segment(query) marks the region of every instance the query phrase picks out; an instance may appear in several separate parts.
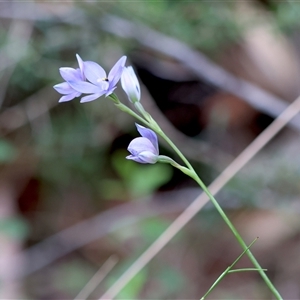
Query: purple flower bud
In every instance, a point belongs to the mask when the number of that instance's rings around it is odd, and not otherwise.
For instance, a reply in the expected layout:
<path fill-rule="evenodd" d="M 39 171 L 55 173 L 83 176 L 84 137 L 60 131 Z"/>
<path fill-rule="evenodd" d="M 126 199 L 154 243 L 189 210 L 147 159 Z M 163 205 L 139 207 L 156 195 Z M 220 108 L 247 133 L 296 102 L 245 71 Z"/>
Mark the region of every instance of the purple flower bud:
<path fill-rule="evenodd" d="M 126 68 L 124 68 L 121 78 L 121 84 L 123 89 L 126 93 L 130 102 L 134 103 L 140 101 L 141 94 L 140 90 L 140 86 L 138 80 L 134 71 L 132 67 L 130 66 Z"/>
<path fill-rule="evenodd" d="M 137 129 L 141 135 L 143 137 L 134 138 L 136 139 L 132 140 L 128 147 L 128 151 L 132 154 L 126 157 L 126 158 L 137 162 L 146 164 L 147 163 L 153 164 L 157 162 L 159 154 L 158 145 L 158 140 L 156 135 L 153 131 L 138 124 L 136 124 Z"/>

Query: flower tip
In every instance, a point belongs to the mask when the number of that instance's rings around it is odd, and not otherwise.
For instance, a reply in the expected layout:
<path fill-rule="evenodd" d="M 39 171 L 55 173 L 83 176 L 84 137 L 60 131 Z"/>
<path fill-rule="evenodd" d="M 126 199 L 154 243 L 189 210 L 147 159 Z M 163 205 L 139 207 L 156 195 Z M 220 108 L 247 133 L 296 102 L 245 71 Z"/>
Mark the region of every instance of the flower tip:
<path fill-rule="evenodd" d="M 135 123 L 135 125 L 138 131 L 140 129 L 145 129 L 145 127 L 137 123 Z"/>
<path fill-rule="evenodd" d="M 59 100 L 58 102 L 61 103 L 70 101 L 74 99 L 75 98 L 71 96 L 71 97 L 66 96 L 62 96 Z"/>
<path fill-rule="evenodd" d="M 85 98 L 84 96 L 80 101 L 80 103 L 82 103 L 91 102 L 88 100 L 83 98 Z"/>
<path fill-rule="evenodd" d="M 76 54 L 76 57 L 79 64 L 83 61 L 81 57 L 80 58 L 79 54 Z"/>
<path fill-rule="evenodd" d="M 125 64 L 127 59 L 127 56 L 123 56 L 116 62 L 118 63 L 114 64 L 120 67 L 122 72 L 123 72 L 124 68 L 125 68 Z"/>
<path fill-rule="evenodd" d="M 123 89 L 127 95 L 130 102 L 135 103 L 140 101 L 141 94 L 140 90 L 140 86 L 136 75 L 132 66 L 128 66 L 130 67 L 123 67 L 123 69 L 121 77 L 121 84 Z"/>
<path fill-rule="evenodd" d="M 127 56 L 123 56 L 119 59 L 123 62 L 124 60 L 124 65 L 127 59 Z"/>

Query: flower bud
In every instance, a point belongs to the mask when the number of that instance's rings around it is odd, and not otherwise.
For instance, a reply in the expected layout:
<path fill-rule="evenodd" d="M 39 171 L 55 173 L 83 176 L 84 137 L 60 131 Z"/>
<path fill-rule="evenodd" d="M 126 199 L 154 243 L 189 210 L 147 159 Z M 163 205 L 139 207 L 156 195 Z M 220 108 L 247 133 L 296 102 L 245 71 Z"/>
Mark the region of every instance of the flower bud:
<path fill-rule="evenodd" d="M 140 91 L 140 86 L 138 80 L 134 71 L 132 67 L 130 66 L 128 67 L 124 67 L 124 69 L 121 78 L 121 84 L 123 89 L 126 93 L 130 102 L 134 103 L 140 101 L 141 94 Z"/>
<path fill-rule="evenodd" d="M 157 137 L 155 133 L 153 131 L 138 124 L 136 124 L 138 130 L 142 137 L 134 138 L 136 139 L 132 140 L 128 147 L 128 151 L 132 154 L 126 157 L 126 158 L 137 162 L 146 164 L 147 163 L 153 164 L 157 162 L 159 156 L 158 143 Z"/>

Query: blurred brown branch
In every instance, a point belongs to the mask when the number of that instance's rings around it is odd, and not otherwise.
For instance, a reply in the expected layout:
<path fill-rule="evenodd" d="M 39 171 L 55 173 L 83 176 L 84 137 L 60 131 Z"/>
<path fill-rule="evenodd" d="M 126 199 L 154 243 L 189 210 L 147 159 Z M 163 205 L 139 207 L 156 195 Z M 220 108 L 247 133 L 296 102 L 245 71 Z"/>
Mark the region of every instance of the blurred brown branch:
<path fill-rule="evenodd" d="M 198 51 L 194 50 L 182 42 L 153 30 L 141 24 L 137 24 L 128 20 L 115 16 L 109 15 L 102 19 L 102 28 L 107 31 L 123 38 L 134 39 L 142 45 L 177 60 L 194 72 L 199 78 L 203 79 L 221 89 L 229 92 L 239 97 L 258 110 L 267 114 L 275 118 L 289 105 L 283 100 L 252 83 L 234 76 L 210 60 Z M 298 115 L 288 125 L 300 130 L 300 118 Z"/>
<path fill-rule="evenodd" d="M 8 266 L 5 260 L 0 261 L 0 276 L 5 276 L 15 278 L 21 278 L 33 273 L 50 264 L 62 257 L 110 233 L 136 223 L 146 218 L 157 216 L 163 214 L 175 213 L 183 210 L 199 193 L 199 189 L 184 189 L 177 191 L 163 193 L 155 196 L 155 200 L 143 201 L 131 203 L 126 203 L 107 210 L 93 217 L 81 222 L 54 235 L 46 239 L 32 247 L 18 254 L 14 255 L 14 261 L 19 261 L 20 263 L 27 262 L 26 268 L 16 274 L 6 274 Z"/>
<path fill-rule="evenodd" d="M 106 15 L 101 22 L 101 28 L 106 31 L 121 37 L 129 39 L 135 39 L 138 43 L 156 51 L 164 54 L 171 58 L 176 59 L 195 73 L 195 75 L 221 89 L 229 92 L 239 97 L 248 103 L 253 107 L 275 118 L 287 107 L 286 101 L 247 81 L 234 76 L 210 60 L 200 52 L 194 50 L 182 42 L 153 30 L 142 24 L 137 24 L 125 19 L 111 15 Z M 16 18 L 28 20 L 50 20 L 57 14 L 61 17 L 60 22 L 75 24 L 83 24 L 86 16 L 78 8 L 72 7 L 68 9 L 59 11 L 50 11 L 44 10 L 42 5 L 37 4 L 34 9 L 40 13 L 34 15 L 30 9 L 14 11 L 9 5 L 4 6 L 0 11 L 0 16 L 4 18 Z M 296 116 L 288 125 L 300 130 L 300 117 Z"/>

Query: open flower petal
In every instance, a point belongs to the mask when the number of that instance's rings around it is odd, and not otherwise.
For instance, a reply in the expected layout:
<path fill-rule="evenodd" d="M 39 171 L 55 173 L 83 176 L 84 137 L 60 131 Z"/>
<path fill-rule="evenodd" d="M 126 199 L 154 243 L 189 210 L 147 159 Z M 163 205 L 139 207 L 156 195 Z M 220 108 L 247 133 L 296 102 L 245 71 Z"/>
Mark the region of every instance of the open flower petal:
<path fill-rule="evenodd" d="M 79 102 L 82 103 L 89 102 L 95 100 L 100 97 L 104 94 L 104 90 L 102 93 L 98 93 L 82 97 L 81 101 Z"/>
<path fill-rule="evenodd" d="M 77 54 L 76 55 L 76 56 L 80 70 L 83 81 L 84 80 L 86 79 L 84 73 L 84 63 L 80 56 Z"/>
<path fill-rule="evenodd" d="M 59 69 L 61 75 L 64 80 L 68 82 L 69 81 L 81 81 L 82 79 L 81 73 L 80 69 L 75 69 L 67 67 L 63 67 Z"/>
<path fill-rule="evenodd" d="M 112 68 L 110 72 L 109 73 L 108 77 L 109 85 L 109 89 L 113 88 L 117 84 L 121 77 L 123 70 L 127 58 L 128 57 L 124 56 L 120 58 Z"/>
<path fill-rule="evenodd" d="M 149 151 L 144 151 L 134 156 L 135 155 L 130 155 L 126 157 L 127 159 L 136 161 L 137 162 L 146 164 L 147 163 L 153 164 L 157 162 L 158 158 L 157 155 L 156 155 Z"/>
<path fill-rule="evenodd" d="M 136 123 L 136 126 L 138 131 L 141 135 L 143 137 L 149 140 L 152 144 L 154 148 L 157 155 L 158 155 L 159 151 L 158 146 L 158 141 L 157 136 L 154 131 L 150 130 L 152 129 L 144 128 L 146 127 L 140 125 Z"/>
<path fill-rule="evenodd" d="M 147 151 L 147 150 L 153 152 L 151 153 L 157 154 L 156 151 L 156 150 L 151 142 L 146 138 L 142 137 L 138 137 L 131 141 L 131 142 L 128 147 L 128 151 L 133 155 L 138 155 L 140 152 Z"/>
<path fill-rule="evenodd" d="M 61 94 L 69 94 L 74 92 L 74 89 L 66 82 L 62 82 L 64 83 L 57 84 L 54 86 L 53 87 L 55 90 Z"/>
<path fill-rule="evenodd" d="M 82 93 L 74 92 L 67 95 L 63 96 L 59 99 L 60 104 L 62 102 L 66 102 L 74 99 L 75 98 L 80 96 L 81 94 Z"/>
<path fill-rule="evenodd" d="M 88 82 L 80 81 L 70 81 L 68 82 L 73 89 L 79 92 L 88 94 L 101 93 L 102 91 L 106 91 L 101 86 L 97 86 L 92 84 Z"/>
<path fill-rule="evenodd" d="M 96 85 L 100 84 L 104 81 L 106 77 L 106 73 L 104 69 L 98 64 L 92 61 L 85 61 L 84 64 L 84 73 L 87 79 L 92 83 Z"/>

